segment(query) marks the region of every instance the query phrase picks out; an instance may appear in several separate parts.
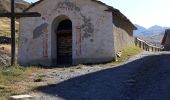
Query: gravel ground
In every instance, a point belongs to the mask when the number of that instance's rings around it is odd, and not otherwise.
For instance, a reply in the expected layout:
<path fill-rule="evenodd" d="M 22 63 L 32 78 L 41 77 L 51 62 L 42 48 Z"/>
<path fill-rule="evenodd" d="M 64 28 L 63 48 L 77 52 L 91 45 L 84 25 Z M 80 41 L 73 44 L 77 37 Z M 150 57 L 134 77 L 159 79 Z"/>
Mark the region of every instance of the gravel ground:
<path fill-rule="evenodd" d="M 101 66 L 85 66 L 81 65 L 73 68 L 52 69 L 48 69 L 47 72 L 33 75 L 32 77 L 41 77 L 43 80 L 43 82 L 36 83 L 38 87 L 41 83 L 41 86 L 36 88 L 35 91 L 29 94 L 36 96 L 36 100 L 169 100 L 170 98 L 170 60 L 169 62 L 170 57 L 170 53 L 166 52 L 156 53 L 152 53 L 144 52 L 135 56 L 130 59 L 125 63 L 121 65 L 115 66 L 99 67 Z M 29 85 L 34 84 L 30 82 Z"/>

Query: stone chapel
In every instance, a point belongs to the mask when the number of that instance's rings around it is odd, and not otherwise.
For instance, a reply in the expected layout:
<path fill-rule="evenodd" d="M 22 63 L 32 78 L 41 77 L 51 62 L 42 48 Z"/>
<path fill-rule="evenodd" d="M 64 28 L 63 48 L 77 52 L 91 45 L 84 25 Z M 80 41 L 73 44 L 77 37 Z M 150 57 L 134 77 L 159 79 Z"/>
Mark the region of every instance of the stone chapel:
<path fill-rule="evenodd" d="M 130 20 L 117 9 L 113 8 L 114 7 L 109 6 L 102 2 L 97 0 L 40 0 L 35 3 L 33 3 L 30 7 L 25 10 L 25 12 L 37 12 L 41 14 L 41 17 L 25 18 L 20 18 L 19 40 L 18 61 L 19 65 L 37 65 L 48 66 L 63 65 L 67 64 L 68 65 L 94 63 L 101 63 L 111 61 L 117 59 L 116 54 L 128 46 L 134 44 L 133 32 L 136 28 Z"/>

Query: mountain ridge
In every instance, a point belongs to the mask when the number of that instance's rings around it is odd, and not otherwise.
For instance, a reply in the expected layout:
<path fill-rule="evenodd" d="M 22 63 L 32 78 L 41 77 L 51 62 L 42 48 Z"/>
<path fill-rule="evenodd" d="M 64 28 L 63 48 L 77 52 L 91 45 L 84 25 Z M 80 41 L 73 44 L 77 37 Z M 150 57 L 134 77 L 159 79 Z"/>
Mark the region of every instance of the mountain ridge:
<path fill-rule="evenodd" d="M 135 32 L 134 30 L 134 36 L 137 37 L 141 38 L 149 42 L 150 43 L 157 45 L 161 45 L 161 42 L 164 35 L 166 29 L 170 28 L 170 27 L 164 27 L 159 25 L 155 25 L 148 28 L 146 28 L 137 24 L 134 25 L 138 28 Z"/>

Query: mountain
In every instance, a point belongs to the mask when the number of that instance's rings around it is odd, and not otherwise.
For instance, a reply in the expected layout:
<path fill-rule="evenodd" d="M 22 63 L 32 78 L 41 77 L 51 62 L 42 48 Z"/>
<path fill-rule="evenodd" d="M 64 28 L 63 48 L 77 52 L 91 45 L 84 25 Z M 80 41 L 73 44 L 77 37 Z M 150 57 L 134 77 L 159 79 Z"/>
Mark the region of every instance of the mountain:
<path fill-rule="evenodd" d="M 161 42 L 164 35 L 165 30 L 169 28 L 170 27 L 164 27 L 157 25 L 155 25 L 149 28 L 148 29 L 136 24 L 135 26 L 138 28 L 135 32 L 134 30 L 134 36 L 137 37 L 141 38 L 149 42 L 150 43 L 160 45 Z"/>
<path fill-rule="evenodd" d="M 135 26 L 138 28 L 135 32 L 134 30 L 134 35 L 137 36 L 147 36 L 156 35 L 160 34 L 166 30 L 164 29 L 168 29 L 168 27 L 164 27 L 156 25 L 153 26 L 149 28 L 148 29 L 136 24 Z"/>
<path fill-rule="evenodd" d="M 30 5 L 29 3 L 23 0 L 15 0 L 16 10 L 16 12 L 21 12 Z M 10 12 L 10 4 L 11 0 L 0 0 L 0 13 L 5 12 Z"/>
<path fill-rule="evenodd" d="M 134 31 L 134 35 L 137 36 L 144 35 L 147 30 L 147 29 L 139 25 L 135 24 L 135 26 L 138 28 L 136 29 L 138 30 Z"/>

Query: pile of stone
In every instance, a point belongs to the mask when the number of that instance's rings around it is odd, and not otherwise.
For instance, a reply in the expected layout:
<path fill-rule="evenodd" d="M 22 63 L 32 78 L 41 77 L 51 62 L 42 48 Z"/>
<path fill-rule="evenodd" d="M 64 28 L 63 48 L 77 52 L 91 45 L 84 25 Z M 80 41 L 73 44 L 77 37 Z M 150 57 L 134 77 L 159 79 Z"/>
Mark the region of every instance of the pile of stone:
<path fill-rule="evenodd" d="M 0 65 L 8 65 L 10 62 L 11 57 L 10 56 L 8 51 L 6 51 L 4 47 L 0 47 Z"/>
<path fill-rule="evenodd" d="M 10 64 L 10 61 L 11 57 L 5 54 L 3 54 L 1 55 L 0 53 L 0 65 L 6 65 Z"/>

